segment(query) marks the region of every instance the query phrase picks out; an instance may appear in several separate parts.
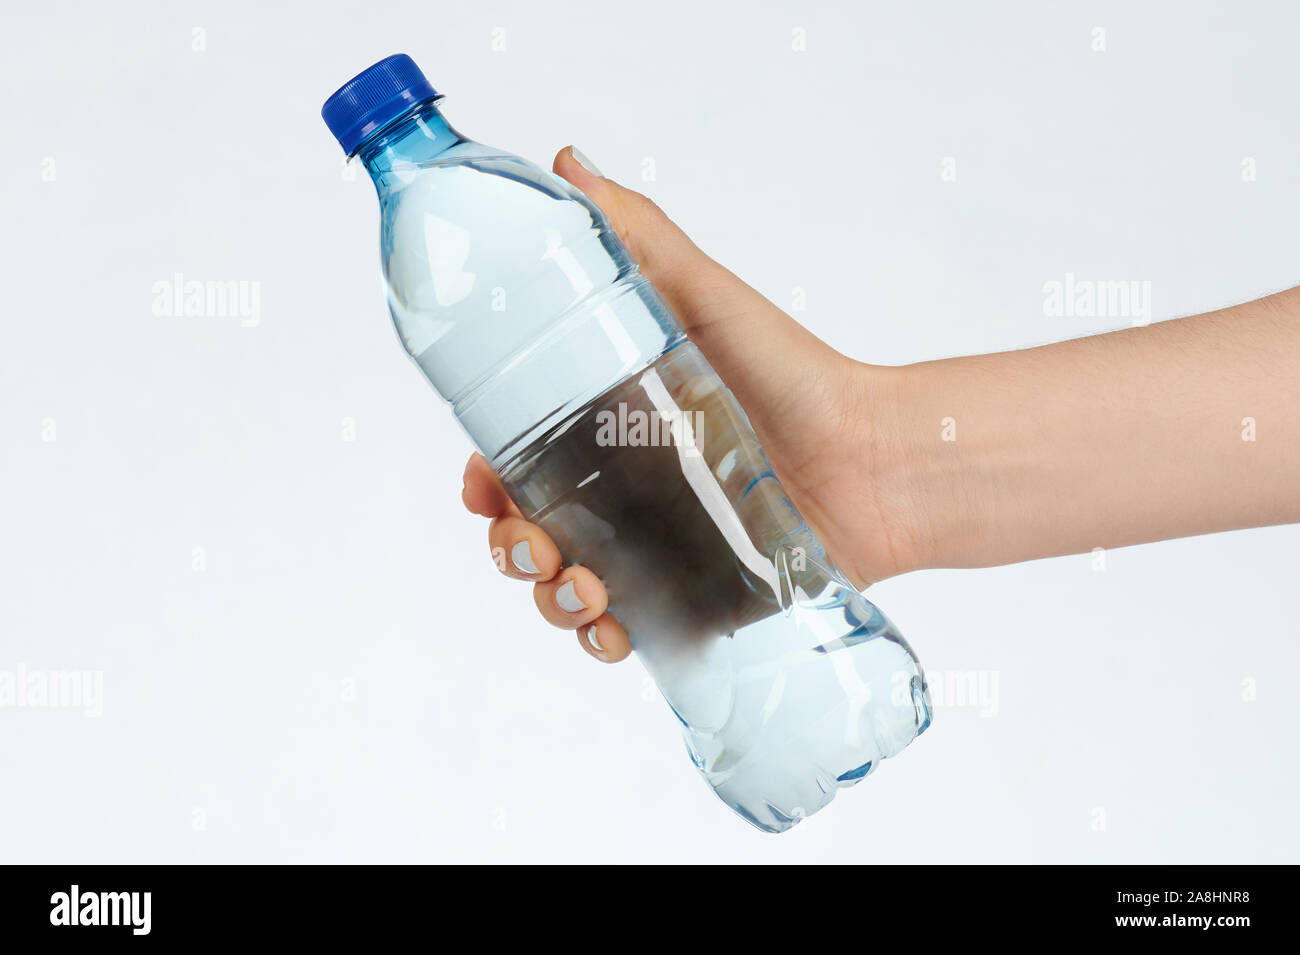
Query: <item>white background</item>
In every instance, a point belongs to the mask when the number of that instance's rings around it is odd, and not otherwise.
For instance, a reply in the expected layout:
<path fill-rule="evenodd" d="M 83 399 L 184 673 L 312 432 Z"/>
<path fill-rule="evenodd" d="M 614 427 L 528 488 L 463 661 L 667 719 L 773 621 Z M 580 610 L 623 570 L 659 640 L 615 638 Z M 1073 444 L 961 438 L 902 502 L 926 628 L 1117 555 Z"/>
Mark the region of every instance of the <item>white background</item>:
<path fill-rule="evenodd" d="M 377 206 L 365 173 L 348 182 L 318 107 L 339 84 L 385 54 L 409 51 L 447 98 L 443 112 L 465 134 L 543 162 L 574 141 L 609 175 L 652 195 L 703 247 L 785 308 L 806 288 L 805 324 L 849 355 L 882 364 L 1025 346 L 1127 324 L 1043 316 L 1043 283 L 1065 278 L 1150 280 L 1157 320 L 1238 302 L 1300 282 L 1300 94 L 1294 45 L 1300 18 L 1290 4 L 613 3 L 385 3 L 374 5 L 197 3 L 10 5 L 3 16 L 0 174 L 4 336 L 0 360 L 0 666 L 103 671 L 103 717 L 56 709 L 0 708 L 0 859 L 35 862 L 422 860 L 833 861 L 1296 861 L 1297 526 L 1256 530 L 1110 552 L 1100 573 L 1087 555 L 982 571 L 918 573 L 871 589 L 933 672 L 996 671 L 998 713 L 941 705 L 931 732 L 812 820 L 777 838 L 750 830 L 709 793 L 687 760 L 672 717 L 634 662 L 603 668 L 537 618 L 527 586 L 500 580 L 487 552 L 484 524 L 459 504 L 466 440 L 395 342 L 378 282 Z M 180 272 L 188 279 L 260 282 L 261 322 L 155 315 L 152 286 Z M 1252 414 L 1266 443 L 1270 417 L 1300 409 L 1230 409 L 1225 428 Z M 1258 181 L 1242 181 L 1242 158 L 1255 158 Z M 940 179 L 943 158 L 956 159 L 957 182 Z"/>

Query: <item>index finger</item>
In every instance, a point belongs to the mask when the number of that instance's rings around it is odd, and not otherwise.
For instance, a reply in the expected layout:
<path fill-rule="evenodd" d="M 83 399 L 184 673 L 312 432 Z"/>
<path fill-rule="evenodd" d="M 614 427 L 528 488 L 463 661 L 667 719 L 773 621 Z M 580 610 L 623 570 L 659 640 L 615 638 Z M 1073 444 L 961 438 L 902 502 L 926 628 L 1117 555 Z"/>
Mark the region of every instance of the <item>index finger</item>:
<path fill-rule="evenodd" d="M 522 517 L 521 513 L 509 496 L 496 473 L 481 454 L 476 452 L 471 457 L 465 469 L 462 499 L 468 510 L 478 515 L 492 519 L 504 516 Z"/>

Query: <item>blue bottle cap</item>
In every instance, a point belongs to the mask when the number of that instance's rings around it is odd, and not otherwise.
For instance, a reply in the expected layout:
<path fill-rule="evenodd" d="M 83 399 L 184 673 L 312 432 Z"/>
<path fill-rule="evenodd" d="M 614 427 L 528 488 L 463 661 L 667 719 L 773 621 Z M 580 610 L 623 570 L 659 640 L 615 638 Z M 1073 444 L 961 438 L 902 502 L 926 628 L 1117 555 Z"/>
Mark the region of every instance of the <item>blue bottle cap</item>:
<path fill-rule="evenodd" d="M 321 111 L 323 119 L 349 157 L 370 134 L 391 122 L 416 104 L 431 99 L 441 98 L 412 59 L 407 54 L 396 54 L 379 61 L 347 82 L 326 100 Z"/>

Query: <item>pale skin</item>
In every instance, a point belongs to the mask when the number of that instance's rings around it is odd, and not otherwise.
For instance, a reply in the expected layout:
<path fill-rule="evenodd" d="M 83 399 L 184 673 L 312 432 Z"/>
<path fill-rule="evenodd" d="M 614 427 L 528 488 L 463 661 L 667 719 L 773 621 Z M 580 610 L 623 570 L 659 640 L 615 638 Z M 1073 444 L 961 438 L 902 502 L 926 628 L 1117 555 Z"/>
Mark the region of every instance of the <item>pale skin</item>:
<path fill-rule="evenodd" d="M 1023 350 L 889 367 L 863 364 L 835 351 L 703 252 L 648 199 L 588 170 L 565 148 L 555 158 L 554 171 L 595 200 L 700 349 L 743 405 L 781 483 L 831 556 L 858 587 L 922 568 L 988 566 L 1234 529 L 1300 521 L 1300 287 L 1215 312 Z M 628 635 L 608 610 L 604 586 L 586 567 L 566 566 L 550 537 L 522 517 L 483 457 L 474 454 L 466 468 L 463 501 L 472 512 L 490 518 L 489 544 L 508 556 L 524 540 L 538 573 L 526 573 L 509 560 L 497 562 L 507 576 L 533 582 L 537 609 L 550 624 L 576 632 L 581 646 L 599 661 L 616 663 L 630 654 Z M 586 607 L 575 613 L 562 608 L 573 595 Z"/>

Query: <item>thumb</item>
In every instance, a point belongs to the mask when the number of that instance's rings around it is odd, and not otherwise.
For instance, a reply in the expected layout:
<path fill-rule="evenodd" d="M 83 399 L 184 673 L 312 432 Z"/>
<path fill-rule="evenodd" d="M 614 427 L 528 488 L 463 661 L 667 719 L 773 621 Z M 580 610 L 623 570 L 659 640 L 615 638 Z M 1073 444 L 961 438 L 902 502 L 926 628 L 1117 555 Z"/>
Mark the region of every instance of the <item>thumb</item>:
<path fill-rule="evenodd" d="M 603 176 L 591 161 L 571 145 L 558 153 L 553 164 L 554 172 L 577 187 L 599 206 L 641 270 L 667 299 L 689 332 L 699 315 L 692 292 L 704 282 L 716 281 L 721 270 L 652 200 Z"/>
<path fill-rule="evenodd" d="M 764 424 L 789 415 L 792 404 L 784 399 L 797 387 L 807 391 L 810 373 L 837 363 L 843 358 L 731 272 L 707 256 L 650 199 L 600 175 L 587 158 L 571 146 L 556 155 L 553 171 L 582 191 L 599 206 L 641 270 L 667 302 L 690 337 L 742 403 L 763 438 Z"/>

